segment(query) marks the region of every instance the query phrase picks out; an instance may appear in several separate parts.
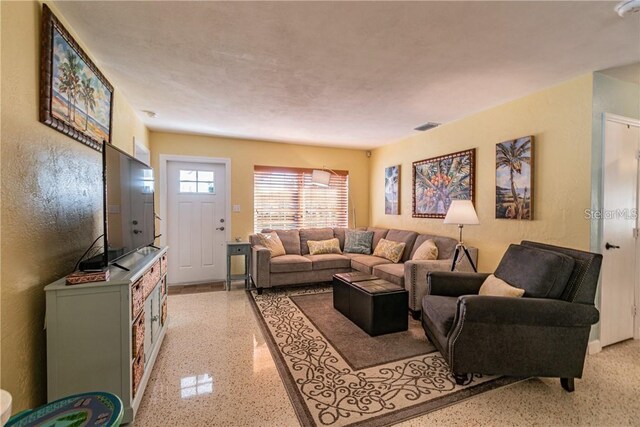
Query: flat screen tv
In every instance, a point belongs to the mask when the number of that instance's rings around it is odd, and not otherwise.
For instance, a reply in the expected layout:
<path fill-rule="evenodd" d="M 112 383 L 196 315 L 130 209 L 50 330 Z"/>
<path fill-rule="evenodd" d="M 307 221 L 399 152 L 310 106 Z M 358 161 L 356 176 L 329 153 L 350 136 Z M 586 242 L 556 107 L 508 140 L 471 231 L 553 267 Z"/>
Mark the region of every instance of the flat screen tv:
<path fill-rule="evenodd" d="M 124 256 L 143 247 L 153 245 L 155 234 L 154 191 L 153 170 L 148 166 L 110 144 L 105 143 L 103 148 L 104 192 L 104 266 L 109 265 Z"/>

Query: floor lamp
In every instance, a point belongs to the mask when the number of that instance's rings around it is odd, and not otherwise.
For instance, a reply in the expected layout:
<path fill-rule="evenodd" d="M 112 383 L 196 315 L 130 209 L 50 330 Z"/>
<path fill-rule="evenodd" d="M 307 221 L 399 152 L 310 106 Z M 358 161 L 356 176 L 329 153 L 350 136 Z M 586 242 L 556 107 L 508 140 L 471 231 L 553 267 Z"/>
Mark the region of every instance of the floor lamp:
<path fill-rule="evenodd" d="M 341 176 L 331 169 L 324 166 L 322 169 L 314 169 L 312 172 L 312 184 L 322 187 L 330 187 L 330 179 L 332 174 L 339 176 Z M 353 228 L 356 228 L 356 212 L 355 207 L 353 203 L 349 189 L 348 190 L 348 198 L 349 206 L 351 207 Z"/>
<path fill-rule="evenodd" d="M 465 257 L 466 256 L 474 271 L 477 272 L 476 267 L 471 257 L 467 248 L 463 242 L 463 229 L 464 225 L 475 225 L 480 224 L 475 210 L 472 201 L 468 200 L 453 200 L 448 210 L 444 220 L 444 224 L 457 224 L 459 228 L 459 241 L 455 248 L 455 252 L 451 268 L 451 271 L 455 271 L 456 266 L 463 258 L 462 251 Z"/>

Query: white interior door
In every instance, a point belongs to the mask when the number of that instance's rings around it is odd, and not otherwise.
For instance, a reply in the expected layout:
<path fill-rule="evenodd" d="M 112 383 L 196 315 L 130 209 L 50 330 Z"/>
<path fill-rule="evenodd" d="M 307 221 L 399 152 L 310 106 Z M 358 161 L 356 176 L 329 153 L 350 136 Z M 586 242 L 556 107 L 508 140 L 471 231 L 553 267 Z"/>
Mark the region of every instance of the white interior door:
<path fill-rule="evenodd" d="M 640 128 L 631 119 L 627 122 L 606 115 L 605 121 L 604 152 L 604 197 L 602 255 L 603 253 L 601 304 L 601 344 L 604 346 L 634 337 L 635 310 L 637 293 L 636 288 L 638 272 L 637 259 L 638 254 L 636 246 L 638 194 L 638 155 L 640 147 Z"/>
<path fill-rule="evenodd" d="M 226 173 L 224 164 L 181 162 L 169 161 L 167 165 L 167 213 L 168 217 L 167 240 L 173 254 L 169 258 L 168 283 L 174 284 L 201 283 L 226 279 L 225 245 L 227 224 L 225 216 L 226 212 Z"/>

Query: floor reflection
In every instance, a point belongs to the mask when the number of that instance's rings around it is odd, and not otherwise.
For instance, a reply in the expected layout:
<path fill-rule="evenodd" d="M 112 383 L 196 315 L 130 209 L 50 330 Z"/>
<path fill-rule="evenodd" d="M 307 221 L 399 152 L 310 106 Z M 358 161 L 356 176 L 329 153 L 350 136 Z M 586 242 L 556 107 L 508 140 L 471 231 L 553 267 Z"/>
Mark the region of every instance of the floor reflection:
<path fill-rule="evenodd" d="M 206 374 L 183 377 L 180 381 L 181 398 L 186 399 L 198 395 L 209 394 L 213 392 L 213 379 L 210 374 L 204 373 Z"/>
<path fill-rule="evenodd" d="M 253 372 L 257 373 L 265 369 L 269 369 L 273 367 L 273 361 L 270 352 L 264 339 L 260 336 L 253 335 Z"/>

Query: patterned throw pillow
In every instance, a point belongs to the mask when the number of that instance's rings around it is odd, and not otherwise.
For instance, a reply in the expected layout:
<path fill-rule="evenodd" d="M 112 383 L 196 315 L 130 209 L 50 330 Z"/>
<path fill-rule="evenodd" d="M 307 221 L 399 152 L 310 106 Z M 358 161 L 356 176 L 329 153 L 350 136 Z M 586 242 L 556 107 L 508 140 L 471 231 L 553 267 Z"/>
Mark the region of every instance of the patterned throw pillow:
<path fill-rule="evenodd" d="M 281 256 L 286 254 L 284 247 L 278 235 L 275 231 L 268 233 L 258 233 L 258 237 L 262 245 L 268 249 L 271 253 L 271 257 Z"/>
<path fill-rule="evenodd" d="M 401 242 L 397 242 L 385 239 L 381 239 L 375 249 L 373 255 L 387 259 L 394 263 L 398 263 L 401 259 L 405 248 L 407 243 Z"/>
<path fill-rule="evenodd" d="M 493 296 L 514 297 L 522 297 L 526 291 L 523 289 L 517 288 L 510 285 L 506 282 L 501 279 L 496 277 L 492 274 L 485 279 L 479 291 L 479 295 Z"/>
<path fill-rule="evenodd" d="M 347 253 L 371 254 L 371 249 L 374 235 L 374 231 L 368 231 L 346 230 L 345 237 L 344 252 Z"/>
<path fill-rule="evenodd" d="M 338 237 L 332 239 L 325 240 L 319 241 L 307 241 L 308 247 L 309 247 L 310 255 L 329 254 L 340 254 L 342 253 L 340 249 Z"/>
<path fill-rule="evenodd" d="M 422 243 L 415 252 L 413 256 L 412 255 L 412 260 L 438 260 L 438 249 L 433 239 L 429 239 Z"/>

